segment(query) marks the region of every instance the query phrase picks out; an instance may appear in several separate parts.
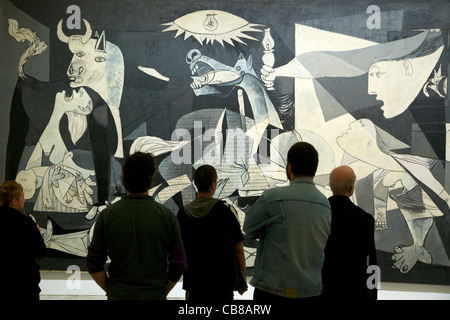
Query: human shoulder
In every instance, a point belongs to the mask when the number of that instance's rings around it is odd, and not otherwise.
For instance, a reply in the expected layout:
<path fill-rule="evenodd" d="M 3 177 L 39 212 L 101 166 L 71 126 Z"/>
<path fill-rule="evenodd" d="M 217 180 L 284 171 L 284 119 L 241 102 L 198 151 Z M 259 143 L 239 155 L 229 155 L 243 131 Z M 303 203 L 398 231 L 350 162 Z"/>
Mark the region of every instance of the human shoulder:
<path fill-rule="evenodd" d="M 372 224 L 374 224 L 375 220 L 372 214 L 371 214 L 359 207 L 360 206 L 355 205 L 355 208 L 356 206 L 358 212 L 361 216 L 362 217 L 367 221 Z"/>
<path fill-rule="evenodd" d="M 36 227 L 36 222 L 32 218 L 27 216 L 21 212 L 13 208 L 8 207 L 4 206 L 1 213 L 4 223 L 5 223 L 12 227 L 8 231 L 8 232 L 19 229 L 29 236 L 31 231 L 31 234 L 34 234 L 38 230 Z"/>
<path fill-rule="evenodd" d="M 260 199 L 267 201 L 273 198 L 276 198 L 284 194 L 286 194 L 286 192 L 290 190 L 290 186 L 288 185 L 284 186 L 280 186 L 271 188 L 266 190 L 261 194 Z"/>
<path fill-rule="evenodd" d="M 345 196 L 333 196 L 329 198 L 329 201 L 334 211 L 335 210 L 347 210 L 352 214 L 357 216 L 357 217 L 369 222 L 374 222 L 374 219 L 372 215 L 360 207 L 356 204 L 349 198 Z M 347 209 L 349 208 L 350 210 Z"/>
<path fill-rule="evenodd" d="M 352 208 L 354 213 L 359 215 L 361 217 L 368 220 L 374 220 L 373 216 L 369 213 L 360 207 L 349 198 L 347 197 L 345 197 Z"/>
<path fill-rule="evenodd" d="M 168 208 L 156 201 L 150 196 L 136 196 L 130 195 L 132 196 L 127 195 L 122 197 L 121 199 L 110 205 L 105 208 L 100 214 L 105 216 L 113 214 L 120 213 L 125 209 L 128 208 L 138 208 L 142 207 L 148 210 L 156 211 L 171 216 L 175 216 L 175 214 Z"/>
<path fill-rule="evenodd" d="M 290 186 L 296 195 L 301 200 L 321 205 L 327 208 L 327 210 L 331 210 L 331 206 L 329 201 L 327 197 L 318 188 L 314 182 L 313 178 L 304 177 L 295 179 L 293 183 L 292 182 Z"/>
<path fill-rule="evenodd" d="M 151 204 L 153 210 L 156 210 L 162 214 L 162 215 L 171 220 L 176 219 L 176 214 L 173 212 L 167 207 L 160 203 L 156 201 L 151 197 L 150 196 L 147 200 L 149 201 L 149 204 Z"/>
<path fill-rule="evenodd" d="M 6 205 L 4 205 L 0 207 L 0 212 L 3 214 L 11 215 L 18 212 L 17 210 L 10 207 Z"/>
<path fill-rule="evenodd" d="M 232 204 L 228 203 L 225 201 L 218 201 L 215 206 L 222 206 L 225 210 L 225 212 L 229 212 L 228 213 L 233 215 L 239 221 L 238 213 L 234 206 Z"/>
<path fill-rule="evenodd" d="M 178 210 L 177 214 L 175 215 L 178 217 L 180 217 L 186 215 L 186 212 L 184 206 L 181 206 Z"/>
<path fill-rule="evenodd" d="M 13 208 L 6 206 L 2 206 L 0 210 L 1 210 L 1 212 L 3 220 L 20 222 L 22 223 L 26 223 L 29 219 L 31 222 L 31 219 L 27 218 L 27 217 L 17 210 Z"/>

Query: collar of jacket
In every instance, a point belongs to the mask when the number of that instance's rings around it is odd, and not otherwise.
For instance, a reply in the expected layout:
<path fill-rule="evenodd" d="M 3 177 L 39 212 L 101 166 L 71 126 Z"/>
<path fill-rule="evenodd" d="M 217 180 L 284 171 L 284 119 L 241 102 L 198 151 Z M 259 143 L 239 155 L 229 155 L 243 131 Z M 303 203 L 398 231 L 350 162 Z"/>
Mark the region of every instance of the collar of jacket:
<path fill-rule="evenodd" d="M 291 182 L 291 184 L 302 183 L 309 183 L 314 185 L 314 183 L 313 178 L 304 176 L 303 176 L 295 178 Z"/>

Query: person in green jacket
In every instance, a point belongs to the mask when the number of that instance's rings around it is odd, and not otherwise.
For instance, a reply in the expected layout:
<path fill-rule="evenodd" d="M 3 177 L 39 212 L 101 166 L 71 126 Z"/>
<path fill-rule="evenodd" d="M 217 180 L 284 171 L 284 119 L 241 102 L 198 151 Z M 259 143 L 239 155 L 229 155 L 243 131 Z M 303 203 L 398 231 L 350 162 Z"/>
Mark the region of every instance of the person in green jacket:
<path fill-rule="evenodd" d="M 88 249 L 86 264 L 89 272 L 98 285 L 106 292 L 108 299 L 113 300 L 164 300 L 184 272 L 187 266 L 184 248 L 177 219 L 174 213 L 164 206 L 158 203 L 148 194 L 156 169 L 156 161 L 153 155 L 140 152 L 136 152 L 126 158 L 122 170 L 122 183 L 128 193 L 124 197 L 101 212 L 96 222 L 92 241 Z M 111 260 L 107 274 L 104 267 L 108 255 Z"/>

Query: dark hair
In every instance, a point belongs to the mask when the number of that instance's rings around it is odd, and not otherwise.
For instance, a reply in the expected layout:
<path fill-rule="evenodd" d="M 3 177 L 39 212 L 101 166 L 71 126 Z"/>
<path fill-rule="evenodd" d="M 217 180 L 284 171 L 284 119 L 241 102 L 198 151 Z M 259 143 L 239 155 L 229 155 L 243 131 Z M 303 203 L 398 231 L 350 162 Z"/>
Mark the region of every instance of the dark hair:
<path fill-rule="evenodd" d="M 0 187 L 0 204 L 9 206 L 12 203 L 13 199 L 18 199 L 20 198 L 23 191 L 23 187 L 20 184 L 13 180 L 8 180 L 3 183 Z"/>
<path fill-rule="evenodd" d="M 157 169 L 157 165 L 155 157 L 149 153 L 136 152 L 134 154 L 127 156 L 122 167 L 122 173 L 121 178 L 124 188 L 128 191 L 133 194 L 137 194 L 142 193 L 149 189 L 150 189 L 153 178 L 155 173 Z"/>
<path fill-rule="evenodd" d="M 318 165 L 318 153 L 316 149 L 310 144 L 306 142 L 297 142 L 289 149 L 287 157 L 288 162 L 291 166 L 291 170 L 295 175 L 302 176 L 314 176 L 316 172 Z"/>
<path fill-rule="evenodd" d="M 217 173 L 214 167 L 210 165 L 203 165 L 198 168 L 197 169 L 194 174 L 194 183 L 197 188 L 198 192 L 204 192 L 209 190 L 214 182 L 216 182 L 217 178 Z"/>

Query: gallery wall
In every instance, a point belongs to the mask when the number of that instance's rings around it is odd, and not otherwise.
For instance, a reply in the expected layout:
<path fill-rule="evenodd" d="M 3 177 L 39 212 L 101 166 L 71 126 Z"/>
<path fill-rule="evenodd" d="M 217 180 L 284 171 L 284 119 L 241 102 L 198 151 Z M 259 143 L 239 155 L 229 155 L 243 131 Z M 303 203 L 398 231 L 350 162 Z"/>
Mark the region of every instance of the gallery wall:
<path fill-rule="evenodd" d="M 342 163 L 352 166 L 358 177 L 355 196 L 351 199 L 374 216 L 376 223 L 376 246 L 382 281 L 449 285 L 449 197 L 450 178 L 447 136 L 449 120 L 447 90 L 450 3 L 446 1 L 250 1 L 61 1 L 1 0 L 0 5 L 0 113 L 0 181 L 15 179 L 25 187 L 26 209 L 38 222 L 47 246 L 47 255 L 39 263 L 44 270 L 67 270 L 71 265 L 85 270 L 84 260 L 96 218 L 101 211 L 125 194 L 119 178 L 123 158 L 136 151 L 151 152 L 157 156 L 159 167 L 150 195 L 176 213 L 179 207 L 194 199 L 193 170 L 204 162 L 214 165 L 220 177 L 215 196 L 235 205 L 242 224 L 246 212 L 265 189 L 287 184 L 285 168 L 287 150 L 296 141 L 308 141 L 319 150 L 320 161 L 315 183 L 329 197 L 328 177 L 331 170 Z M 256 243 L 246 239 L 244 244 L 250 275 L 256 248 Z"/>

